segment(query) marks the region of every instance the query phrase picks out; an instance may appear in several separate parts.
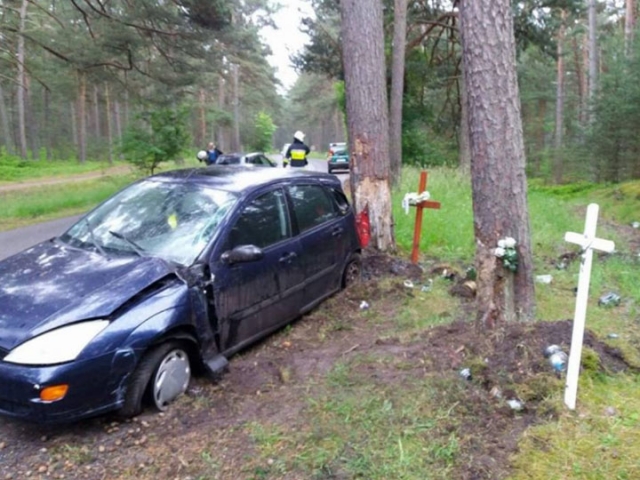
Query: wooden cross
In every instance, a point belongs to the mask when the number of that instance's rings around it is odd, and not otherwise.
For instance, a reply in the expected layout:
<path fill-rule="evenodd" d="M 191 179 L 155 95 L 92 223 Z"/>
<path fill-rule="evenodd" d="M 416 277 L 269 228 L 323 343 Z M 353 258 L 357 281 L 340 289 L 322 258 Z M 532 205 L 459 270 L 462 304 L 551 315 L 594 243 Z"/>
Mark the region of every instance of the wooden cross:
<path fill-rule="evenodd" d="M 616 245 L 612 241 L 595 238 L 599 207 L 597 204 L 590 204 L 587 209 L 584 234 L 569 232 L 565 234 L 565 241 L 579 245 L 583 250 L 579 276 L 577 295 L 570 352 L 568 364 L 564 401 L 569 409 L 574 410 L 576 404 L 579 370 L 581 359 L 581 353 L 584 334 L 589 287 L 593 253 L 593 249 L 610 253 L 614 251 Z"/>
<path fill-rule="evenodd" d="M 440 209 L 441 205 L 440 202 L 425 200 L 414 205 L 416 208 L 416 217 L 411 258 L 412 263 L 417 264 L 418 260 L 423 214 L 423 208 Z M 426 190 L 427 182 L 427 171 L 422 171 L 420 175 L 418 195 L 422 194 Z"/>

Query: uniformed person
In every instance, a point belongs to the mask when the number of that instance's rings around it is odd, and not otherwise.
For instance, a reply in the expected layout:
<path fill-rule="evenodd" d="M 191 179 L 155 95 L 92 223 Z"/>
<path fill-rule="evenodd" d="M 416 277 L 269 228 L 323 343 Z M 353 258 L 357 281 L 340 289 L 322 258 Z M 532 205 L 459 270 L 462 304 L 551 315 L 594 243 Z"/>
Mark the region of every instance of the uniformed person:
<path fill-rule="evenodd" d="M 300 131 L 296 131 L 294 134 L 292 143 L 287 150 L 283 163 L 284 168 L 288 165 L 292 167 L 305 167 L 308 163 L 307 156 L 311 149 L 304 143 L 304 133 Z"/>

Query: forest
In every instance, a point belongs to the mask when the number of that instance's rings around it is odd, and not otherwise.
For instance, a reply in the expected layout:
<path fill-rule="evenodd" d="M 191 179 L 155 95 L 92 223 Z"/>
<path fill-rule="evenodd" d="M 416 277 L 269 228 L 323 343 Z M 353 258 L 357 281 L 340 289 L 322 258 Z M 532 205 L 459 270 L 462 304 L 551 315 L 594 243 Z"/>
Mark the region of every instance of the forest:
<path fill-rule="evenodd" d="M 279 150 L 294 130 L 303 129 L 315 150 L 325 151 L 329 142 L 346 139 L 344 79 L 339 2 L 335 0 L 309 0 L 315 14 L 297 27 L 309 34 L 309 43 L 290 59 L 301 76 L 289 91 L 284 91 L 274 68 L 266 61 L 270 51 L 260 35 L 261 29 L 272 27 L 277 4 L 268 0 L 230 1 L 177 0 L 169 3 L 155 0 L 1 0 L 0 5 L 0 149 L 0 161 L 111 161 L 123 156 L 123 145 L 140 140 L 148 132 L 171 125 L 183 151 L 194 150 L 213 140 L 224 150 Z M 640 144 L 635 131 L 640 125 L 640 66 L 635 35 L 636 14 L 634 0 L 529 0 L 512 2 L 517 48 L 517 63 L 528 176 L 559 184 L 578 181 L 615 182 L 640 176 L 640 164 L 636 159 Z M 455 2 L 430 0 L 407 2 L 404 83 L 402 94 L 402 164 L 465 166 L 469 163 L 459 25 Z M 394 2 L 386 0 L 384 24 L 388 88 L 391 92 Z"/>

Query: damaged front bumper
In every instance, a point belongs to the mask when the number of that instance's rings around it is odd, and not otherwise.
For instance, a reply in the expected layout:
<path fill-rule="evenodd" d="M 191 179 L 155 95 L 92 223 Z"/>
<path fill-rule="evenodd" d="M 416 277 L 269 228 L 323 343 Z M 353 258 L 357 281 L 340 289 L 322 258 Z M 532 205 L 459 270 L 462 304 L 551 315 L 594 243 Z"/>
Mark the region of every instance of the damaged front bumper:
<path fill-rule="evenodd" d="M 69 422 L 96 415 L 119 408 L 122 404 L 126 379 L 135 366 L 135 353 L 130 350 L 122 350 L 80 361 L 76 361 L 61 365 L 36 367 L 12 364 L 0 361 L 0 415 L 12 417 L 31 422 L 48 423 Z M 43 389 L 55 385 L 68 385 L 68 390 L 62 399 L 55 401 L 42 401 L 39 395 Z"/>

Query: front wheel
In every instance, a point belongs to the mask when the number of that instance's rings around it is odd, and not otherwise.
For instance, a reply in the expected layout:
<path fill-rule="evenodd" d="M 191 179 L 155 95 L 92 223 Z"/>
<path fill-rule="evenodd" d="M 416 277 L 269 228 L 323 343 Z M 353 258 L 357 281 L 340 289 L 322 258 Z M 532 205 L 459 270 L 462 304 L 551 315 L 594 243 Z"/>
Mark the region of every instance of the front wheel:
<path fill-rule="evenodd" d="M 157 346 L 150 350 L 142 359 L 130 379 L 125 396 L 125 401 L 120 411 L 120 415 L 124 417 L 130 417 L 140 414 L 145 400 L 158 410 L 165 411 L 170 403 L 187 390 L 191 376 L 191 370 L 189 358 L 187 353 L 180 343 L 171 341 Z"/>

